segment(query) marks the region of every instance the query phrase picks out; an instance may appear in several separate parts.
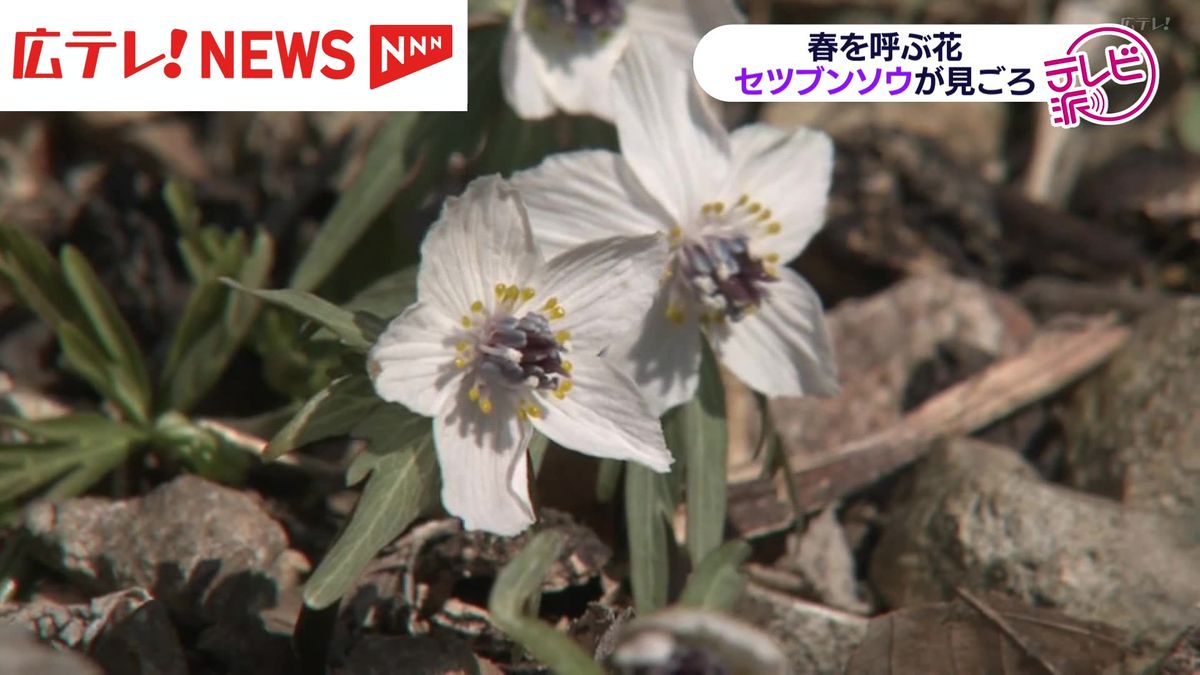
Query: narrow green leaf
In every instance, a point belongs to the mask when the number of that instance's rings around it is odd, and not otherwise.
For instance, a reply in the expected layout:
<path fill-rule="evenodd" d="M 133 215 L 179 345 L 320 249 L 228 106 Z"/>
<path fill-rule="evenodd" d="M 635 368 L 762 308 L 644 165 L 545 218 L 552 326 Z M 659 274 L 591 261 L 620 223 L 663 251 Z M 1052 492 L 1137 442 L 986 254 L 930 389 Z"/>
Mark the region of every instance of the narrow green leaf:
<path fill-rule="evenodd" d="M 368 443 L 367 448 L 353 459 L 346 472 L 345 483 L 348 487 L 358 484 L 369 475 L 380 461 L 394 451 L 395 447 L 405 447 L 422 439 L 431 433 L 431 420 L 412 413 L 398 404 L 386 403 L 377 407 L 350 430 L 350 435 L 356 438 L 365 439 Z"/>
<path fill-rule="evenodd" d="M 358 176 L 342 194 L 292 275 L 289 287 L 303 291 L 312 291 L 317 288 L 395 197 L 404 185 L 411 169 L 406 162 L 403 149 L 417 117 L 416 112 L 395 113 L 378 134 L 366 156 Z"/>
<path fill-rule="evenodd" d="M 542 532 L 532 538 L 512 561 L 502 569 L 493 585 L 489 600 L 489 610 L 496 625 L 528 650 L 531 654 L 554 672 L 584 675 L 603 675 L 604 670 L 568 636 L 536 618 L 536 608 L 540 600 L 540 587 L 554 561 L 558 558 L 563 542 L 562 534 L 552 532 Z"/>
<path fill-rule="evenodd" d="M 364 312 L 389 320 L 399 315 L 409 306 L 417 301 L 417 278 L 418 266 L 412 265 L 394 273 L 382 277 L 360 292 L 344 305 L 345 309 L 356 312 Z"/>
<path fill-rule="evenodd" d="M 258 315 L 260 300 L 227 287 L 214 279 L 205 279 L 198 282 L 190 298 L 172 342 L 160 384 L 163 390 L 164 410 L 187 410 L 203 397 L 218 380 L 245 340 Z M 260 231 L 256 236 L 249 254 L 242 250 L 230 259 L 217 264 L 222 271 L 237 275 L 238 282 L 247 288 L 259 288 L 266 283 L 274 260 L 274 243 L 267 233 Z"/>
<path fill-rule="evenodd" d="M 115 303 L 84 256 L 74 247 L 67 245 L 61 250 L 60 257 L 64 277 L 76 296 L 93 332 L 113 363 L 128 375 L 127 380 L 132 390 L 128 395 L 138 397 L 142 409 L 149 410 L 151 393 L 144 359 L 128 325 L 120 314 Z"/>
<path fill-rule="evenodd" d="M 601 459 L 596 482 L 596 499 L 601 503 L 608 503 L 613 500 L 619 487 L 623 468 L 623 462 L 612 459 Z"/>
<path fill-rule="evenodd" d="M 64 321 L 82 318 L 81 311 L 67 286 L 57 262 L 41 243 L 20 229 L 0 225 L 0 272 L 9 277 L 19 297 L 44 321 L 53 327 Z"/>
<path fill-rule="evenodd" d="M 190 236 L 199 228 L 201 219 L 200 211 L 196 203 L 194 189 L 189 183 L 175 179 L 170 179 L 164 186 L 162 192 L 163 199 L 179 230 L 186 236 Z"/>
<path fill-rule="evenodd" d="M 668 499 L 666 477 L 638 464 L 628 462 L 625 468 L 625 491 L 626 523 L 629 546 L 631 585 L 639 614 L 646 614 L 666 606 L 669 580 L 669 563 L 668 540 L 670 529 L 664 507 Z"/>
<path fill-rule="evenodd" d="M 382 400 L 375 394 L 372 383 L 365 375 L 340 377 L 308 400 L 290 421 L 273 436 L 264 453 L 264 459 L 273 460 L 294 449 L 315 441 L 348 433 L 374 409 L 382 404 Z"/>
<path fill-rule="evenodd" d="M 702 360 L 698 391 L 693 400 L 685 404 L 680 412 L 683 448 L 673 448 L 678 456 L 680 449 L 686 454 L 687 546 L 693 565 L 697 564 L 720 545 L 723 540 L 726 512 L 726 470 L 727 436 L 724 408 L 724 394 L 716 361 L 709 350 L 705 348 Z"/>
<path fill-rule="evenodd" d="M 378 336 L 377 328 L 381 320 L 364 312 L 356 313 L 339 307 L 317 296 L 307 292 L 293 289 L 263 290 L 248 288 L 233 280 L 226 278 L 224 282 L 232 287 L 275 305 L 289 309 L 317 323 L 333 332 L 347 346 L 360 351 L 367 351 Z"/>
<path fill-rule="evenodd" d="M 744 587 L 744 580 L 737 568 L 748 559 L 751 553 L 751 547 L 744 541 L 737 540 L 727 542 L 713 551 L 701 561 L 691 574 L 679 599 L 677 604 L 720 611 L 727 611 L 733 606 Z"/>
<path fill-rule="evenodd" d="M 309 607 L 320 609 L 331 605 L 345 594 L 380 549 L 400 535 L 413 521 L 434 504 L 437 497 L 437 463 L 431 436 L 425 434 L 419 441 L 376 447 L 375 453 L 381 456 L 373 469 L 349 523 L 304 587 L 304 601 Z M 409 423 L 408 416 L 401 416 L 400 425 Z M 374 438 L 372 445 L 385 443 L 384 439 Z"/>
<path fill-rule="evenodd" d="M 530 442 L 527 450 L 531 469 L 535 476 L 539 474 L 549 445 L 549 439 L 541 433 L 535 430 L 530 432 L 534 435 Z"/>
<path fill-rule="evenodd" d="M 14 428 L 43 441 L 54 442 L 63 442 L 81 438 L 95 437 L 104 435 L 123 436 L 132 441 L 141 437 L 141 432 L 135 428 L 98 414 L 85 412 L 67 414 L 60 417 L 32 420 L 6 415 L 0 417 L 0 427 Z"/>

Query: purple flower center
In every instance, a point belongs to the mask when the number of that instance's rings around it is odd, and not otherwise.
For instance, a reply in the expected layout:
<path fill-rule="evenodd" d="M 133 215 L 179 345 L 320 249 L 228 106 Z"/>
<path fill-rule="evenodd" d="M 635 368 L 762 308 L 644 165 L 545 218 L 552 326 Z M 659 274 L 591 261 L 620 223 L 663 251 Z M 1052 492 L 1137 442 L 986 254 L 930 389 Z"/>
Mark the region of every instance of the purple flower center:
<path fill-rule="evenodd" d="M 750 253 L 745 236 L 706 236 L 681 243 L 676 255 L 678 272 L 689 284 L 709 319 L 719 320 L 727 317 L 735 321 L 757 308 L 767 294 L 767 284 L 776 280 L 762 260 Z"/>

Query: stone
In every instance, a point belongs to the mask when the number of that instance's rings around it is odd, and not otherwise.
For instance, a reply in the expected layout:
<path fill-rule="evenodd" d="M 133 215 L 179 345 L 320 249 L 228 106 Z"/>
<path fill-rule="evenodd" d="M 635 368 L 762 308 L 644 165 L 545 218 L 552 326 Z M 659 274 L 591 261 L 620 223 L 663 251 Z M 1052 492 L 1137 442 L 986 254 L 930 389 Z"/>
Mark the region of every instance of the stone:
<path fill-rule="evenodd" d="M 1143 317 L 1135 326 L 1131 339 L 1101 371 L 1081 384 L 1070 400 L 1064 423 L 1068 438 L 1069 483 L 1083 489 L 1117 499 L 1127 504 L 1200 520 L 1200 326 L 1200 296 L 1177 300 Z"/>
<path fill-rule="evenodd" d="M 865 618 L 810 602 L 754 584 L 750 583 L 732 611 L 734 615 L 766 631 L 782 648 L 791 666 L 792 675 L 839 675 L 844 672 L 851 655 L 866 634 L 868 622 Z"/>
<path fill-rule="evenodd" d="M 6 626 L 0 626 L 0 675 L 28 675 L 34 673 L 38 675 L 104 675 L 104 670 L 83 656 L 74 652 L 57 650 L 45 645 L 39 644 L 28 631 Z"/>
<path fill-rule="evenodd" d="M 1119 503 L 1045 482 L 1019 455 L 1003 447 L 964 439 L 944 444 L 916 466 L 908 494 L 899 496 L 889 511 L 880 541 L 871 555 L 869 578 L 886 604 L 895 608 L 950 599 L 955 587 L 1006 594 L 1034 606 L 1050 607 L 1080 619 L 1105 623 L 1154 644 L 1173 639 L 1181 629 L 1200 619 L 1200 531 L 1192 521 L 1125 507 Z"/>
<path fill-rule="evenodd" d="M 795 456 L 792 469 L 803 469 L 805 456 L 881 431 L 899 421 L 918 394 L 930 394 L 928 381 L 943 386 L 950 384 L 931 364 L 957 360 L 978 368 L 993 360 L 1015 355 L 1031 340 L 1036 325 L 1028 313 L 1009 297 L 977 283 L 941 274 L 908 279 L 873 297 L 844 302 L 830 312 L 827 318 L 835 347 L 842 390 L 835 398 L 774 399 L 771 403 L 772 418 L 788 450 Z"/>
<path fill-rule="evenodd" d="M 87 653 L 108 672 L 132 675 L 187 675 L 188 671 L 184 654 L 166 608 L 145 589 L 133 588 L 98 597 L 87 603 L 63 604 L 47 599 L 37 599 L 30 603 L 0 605 L 0 624 L 26 627 L 42 641 L 63 649 L 70 649 Z"/>
<path fill-rule="evenodd" d="M 143 587 L 166 604 L 173 614 L 187 622 L 211 622 L 228 613 L 244 615 L 273 605 L 279 590 L 298 584 L 298 575 L 308 567 L 303 555 L 289 549 L 286 531 L 270 517 L 259 499 L 249 494 L 185 474 L 141 497 L 116 501 L 88 496 L 59 503 L 36 503 L 27 510 L 23 526 L 32 537 L 32 552 L 49 566 L 64 573 L 92 593 L 108 593 L 131 587 Z"/>

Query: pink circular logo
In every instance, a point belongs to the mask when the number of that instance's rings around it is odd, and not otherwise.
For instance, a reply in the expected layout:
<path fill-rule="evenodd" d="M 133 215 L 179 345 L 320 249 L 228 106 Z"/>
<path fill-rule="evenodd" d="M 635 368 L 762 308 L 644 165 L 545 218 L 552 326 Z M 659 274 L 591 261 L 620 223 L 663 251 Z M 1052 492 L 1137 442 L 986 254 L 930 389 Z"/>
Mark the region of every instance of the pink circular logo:
<path fill-rule="evenodd" d="M 1047 83 L 1054 94 L 1049 103 L 1051 121 L 1054 126 L 1068 128 L 1078 126 L 1080 118 L 1102 125 L 1120 124 L 1135 118 L 1145 110 L 1156 93 L 1158 82 L 1158 63 L 1152 48 L 1141 35 L 1123 26 L 1110 25 L 1094 28 L 1084 33 L 1069 46 L 1065 57 L 1045 61 Z M 1138 87 L 1141 91 L 1133 102 L 1121 109 L 1114 109 L 1105 88 L 1109 84 L 1124 87 Z M 1093 40 L 1105 43 L 1102 62 L 1098 67 L 1092 67 L 1087 49 Z"/>

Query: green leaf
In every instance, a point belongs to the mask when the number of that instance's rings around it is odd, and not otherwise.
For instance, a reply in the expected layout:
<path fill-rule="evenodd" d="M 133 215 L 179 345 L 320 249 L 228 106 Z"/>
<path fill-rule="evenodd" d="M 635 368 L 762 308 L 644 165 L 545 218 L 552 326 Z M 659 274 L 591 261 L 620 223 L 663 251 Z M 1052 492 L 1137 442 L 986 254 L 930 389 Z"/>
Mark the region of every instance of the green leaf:
<path fill-rule="evenodd" d="M 73 414 L 61 418 L 33 421 L 5 417 L 0 424 L 21 429 L 27 433 L 53 442 L 0 445 L 0 504 L 43 489 L 50 482 L 57 481 L 44 495 L 50 498 L 76 497 L 106 474 L 124 462 L 135 444 L 141 441 L 142 435 L 138 430 L 114 420 L 90 414 Z"/>
<path fill-rule="evenodd" d="M 67 244 L 60 253 L 61 264 L 66 282 L 74 292 L 94 334 L 112 362 L 127 374 L 127 380 L 133 390 L 129 395 L 139 398 L 139 409 L 149 411 L 151 393 L 144 360 L 128 325 L 120 314 L 115 303 L 83 255 L 73 247 Z"/>
<path fill-rule="evenodd" d="M 356 313 L 339 307 L 317 296 L 307 292 L 293 289 L 263 290 L 248 288 L 233 280 L 226 278 L 224 282 L 232 287 L 275 305 L 289 309 L 317 323 L 333 332 L 340 340 L 348 346 L 359 351 L 367 351 L 378 336 L 382 319 L 363 312 Z"/>
<path fill-rule="evenodd" d="M 687 548 L 694 566 L 722 543 L 725 524 L 727 476 L 726 470 L 727 436 L 724 408 L 724 394 L 716 361 L 709 350 L 705 347 L 701 365 L 699 387 L 696 396 L 677 412 L 678 431 L 674 436 L 679 444 L 672 448 L 676 455 L 686 454 Z"/>
<path fill-rule="evenodd" d="M 670 535 L 668 503 L 672 501 L 669 496 L 666 477 L 636 463 L 627 463 L 625 469 L 625 499 L 626 523 L 629 547 L 631 584 L 638 612 L 644 615 L 665 606 L 667 601 L 669 578 L 669 560 L 668 539 Z"/>
<path fill-rule="evenodd" d="M 20 229 L 0 225 L 0 272 L 9 278 L 19 296 L 44 321 L 54 327 L 61 322 L 80 319 L 82 312 L 64 279 L 58 264 L 41 243 Z"/>
<path fill-rule="evenodd" d="M 414 416 L 393 405 L 389 410 L 394 417 L 391 424 L 378 424 L 371 438 L 372 454 L 378 457 L 371 467 L 371 474 L 348 524 L 304 587 L 304 601 L 310 608 L 319 609 L 332 605 L 347 592 L 378 551 L 404 532 L 414 520 L 435 503 L 438 495 L 437 462 L 431 437 L 427 432 L 415 441 L 406 437 Z M 393 434 L 384 433 L 388 427 L 399 430 Z"/>
<path fill-rule="evenodd" d="M 609 503 L 614 499 L 622 477 L 623 462 L 612 459 L 601 459 L 597 475 L 596 490 L 596 499 L 601 503 Z"/>
<path fill-rule="evenodd" d="M 355 312 L 363 312 L 389 320 L 399 315 L 409 306 L 417 302 L 417 282 L 418 266 L 412 265 L 397 272 L 382 277 L 360 292 L 344 305 L 345 309 Z"/>
<path fill-rule="evenodd" d="M 679 599 L 677 604 L 720 611 L 729 611 L 744 588 L 744 580 L 737 568 L 751 556 L 751 546 L 745 542 L 739 540 L 727 542 L 712 552 L 701 561 L 689 578 Z"/>
<path fill-rule="evenodd" d="M 408 179 L 412 169 L 406 161 L 403 149 L 417 117 L 417 113 L 401 112 L 394 114 L 375 138 L 358 175 L 347 190 L 343 192 L 312 243 L 292 274 L 289 286 L 302 291 L 315 290 L 396 196 Z"/>
<path fill-rule="evenodd" d="M 258 315 L 260 304 L 258 299 L 224 286 L 215 277 L 199 280 L 190 298 L 171 345 L 160 383 L 163 390 L 164 408 L 170 410 L 188 410 L 209 391 L 218 380 L 244 341 Z M 269 234 L 259 231 L 248 253 L 243 240 L 238 236 L 239 250 L 232 253 L 227 260 L 217 262 L 218 270 L 211 270 L 217 274 L 234 274 L 241 285 L 251 288 L 259 288 L 267 282 L 274 259 L 274 246 Z"/>
<path fill-rule="evenodd" d="M 538 431 L 532 430 L 533 435 L 527 449 L 529 457 L 529 463 L 534 476 L 540 474 L 541 469 L 549 444 L 549 439 Z"/>
<path fill-rule="evenodd" d="M 550 567 L 558 557 L 563 544 L 563 535 L 553 532 L 542 532 L 532 538 L 512 561 L 502 569 L 492 588 L 488 606 L 493 620 L 499 628 L 521 644 L 537 659 L 553 672 L 583 675 L 604 675 L 604 670 L 568 636 L 536 618 L 541 595 L 540 588 Z"/>
<path fill-rule="evenodd" d="M 200 210 L 196 203 L 194 189 L 189 183 L 176 179 L 171 179 L 164 186 L 162 192 L 163 199 L 179 230 L 186 236 L 190 236 L 200 227 L 201 219 Z"/>
<path fill-rule="evenodd" d="M 348 433 L 383 402 L 375 393 L 372 383 L 365 375 L 357 376 L 345 376 L 338 379 L 309 399 L 284 427 L 279 430 L 270 441 L 264 453 L 264 459 L 273 460 L 294 449 L 315 441 Z"/>

